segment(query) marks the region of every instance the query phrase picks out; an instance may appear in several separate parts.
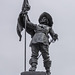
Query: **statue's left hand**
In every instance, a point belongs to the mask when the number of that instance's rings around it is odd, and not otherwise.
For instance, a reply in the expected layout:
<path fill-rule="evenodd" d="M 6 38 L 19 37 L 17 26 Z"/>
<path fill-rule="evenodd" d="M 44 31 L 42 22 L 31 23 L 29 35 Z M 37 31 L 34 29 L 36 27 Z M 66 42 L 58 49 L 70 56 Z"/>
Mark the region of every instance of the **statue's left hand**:
<path fill-rule="evenodd" d="M 58 40 L 58 34 L 55 34 L 53 37 L 54 42 L 55 41 Z"/>

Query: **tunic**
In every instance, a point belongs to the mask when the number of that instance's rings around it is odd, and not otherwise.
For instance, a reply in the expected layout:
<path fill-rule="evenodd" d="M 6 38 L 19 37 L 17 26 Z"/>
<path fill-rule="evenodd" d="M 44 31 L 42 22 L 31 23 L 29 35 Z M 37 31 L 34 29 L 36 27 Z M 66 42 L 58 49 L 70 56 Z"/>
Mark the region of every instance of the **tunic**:
<path fill-rule="evenodd" d="M 43 43 L 45 45 L 49 45 L 49 35 L 47 34 L 51 34 L 54 35 L 55 34 L 52 29 L 52 28 L 47 25 L 41 24 L 37 25 L 30 23 L 29 24 L 28 22 L 27 27 L 30 27 L 30 29 L 33 29 L 35 33 L 33 37 L 32 38 L 30 45 L 31 46 L 33 44 L 39 43 Z"/>

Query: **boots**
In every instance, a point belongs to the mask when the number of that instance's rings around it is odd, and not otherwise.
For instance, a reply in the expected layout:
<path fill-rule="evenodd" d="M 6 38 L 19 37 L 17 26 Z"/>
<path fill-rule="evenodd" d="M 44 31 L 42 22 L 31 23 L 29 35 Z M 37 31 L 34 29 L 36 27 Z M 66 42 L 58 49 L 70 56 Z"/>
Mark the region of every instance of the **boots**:
<path fill-rule="evenodd" d="M 51 75 L 50 69 L 48 69 L 47 71 L 46 69 L 46 74 L 49 75 Z"/>
<path fill-rule="evenodd" d="M 37 69 L 36 64 L 37 63 L 32 63 L 31 67 L 30 67 L 29 71 L 36 71 L 36 67 Z"/>
<path fill-rule="evenodd" d="M 46 74 L 49 75 L 51 75 L 50 69 L 51 65 L 51 61 L 49 60 L 45 61 L 44 62 L 44 66 L 46 70 Z"/>
<path fill-rule="evenodd" d="M 36 67 L 30 67 L 29 71 L 36 71 Z"/>
<path fill-rule="evenodd" d="M 33 58 L 31 58 L 29 62 L 29 63 L 31 66 L 29 70 L 30 71 L 36 71 L 37 65 L 37 59 Z"/>

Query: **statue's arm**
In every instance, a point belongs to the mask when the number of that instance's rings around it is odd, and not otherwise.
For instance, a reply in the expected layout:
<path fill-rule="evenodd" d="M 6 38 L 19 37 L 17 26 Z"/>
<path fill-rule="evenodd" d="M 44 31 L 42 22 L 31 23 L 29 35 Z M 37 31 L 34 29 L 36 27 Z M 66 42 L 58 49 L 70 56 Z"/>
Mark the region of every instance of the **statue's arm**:
<path fill-rule="evenodd" d="M 28 24 L 26 26 L 31 29 L 36 30 L 37 28 L 37 24 L 32 23 L 32 22 L 27 20 L 26 23 Z"/>
<path fill-rule="evenodd" d="M 31 38 L 34 36 L 35 32 L 34 30 L 36 29 L 36 25 L 31 22 L 28 15 L 27 14 L 26 26 L 26 32 L 31 35 Z"/>
<path fill-rule="evenodd" d="M 58 34 L 56 34 L 52 28 L 52 26 L 49 31 L 50 34 L 53 40 L 56 41 L 58 38 Z"/>

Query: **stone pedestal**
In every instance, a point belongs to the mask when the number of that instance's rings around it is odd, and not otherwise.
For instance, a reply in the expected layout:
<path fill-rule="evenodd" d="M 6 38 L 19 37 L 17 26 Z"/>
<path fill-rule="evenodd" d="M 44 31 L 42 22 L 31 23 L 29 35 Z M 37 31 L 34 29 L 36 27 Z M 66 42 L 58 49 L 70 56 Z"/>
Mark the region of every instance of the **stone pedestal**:
<path fill-rule="evenodd" d="M 46 73 L 44 72 L 39 72 L 35 71 L 37 72 L 22 72 L 21 75 L 46 75 Z"/>

